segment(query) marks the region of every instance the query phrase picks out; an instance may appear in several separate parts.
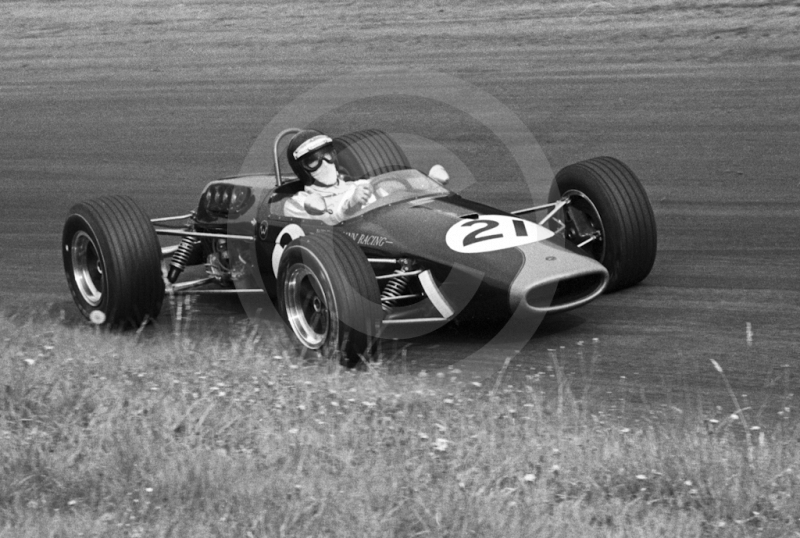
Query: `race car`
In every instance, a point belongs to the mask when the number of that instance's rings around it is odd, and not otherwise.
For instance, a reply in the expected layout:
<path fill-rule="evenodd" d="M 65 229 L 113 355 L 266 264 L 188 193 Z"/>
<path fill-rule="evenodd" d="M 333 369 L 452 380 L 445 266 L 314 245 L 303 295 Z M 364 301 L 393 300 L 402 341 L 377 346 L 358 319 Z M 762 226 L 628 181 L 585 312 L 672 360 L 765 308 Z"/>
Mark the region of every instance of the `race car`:
<path fill-rule="evenodd" d="M 203 189 L 197 207 L 187 214 L 150 219 L 130 197 L 111 195 L 73 205 L 63 228 L 62 253 L 68 284 L 78 308 L 87 319 L 114 326 L 139 326 L 158 317 L 166 293 L 260 293 L 277 308 L 298 350 L 337 356 L 350 367 L 368 355 L 377 339 L 434 329 L 468 313 L 537 317 L 582 306 L 604 293 L 636 285 L 650 273 L 656 256 L 657 237 L 654 213 L 643 186 L 627 165 L 612 157 L 597 157 L 567 166 L 556 173 L 547 203 L 508 212 L 464 198 L 447 188 L 448 173 L 438 164 L 426 173 L 412 167 L 402 148 L 387 134 L 377 130 L 356 131 L 333 139 L 339 167 L 352 180 L 367 180 L 375 199 L 336 224 L 286 214 L 286 205 L 305 185 L 281 167 L 281 145 L 300 129 L 287 129 L 277 135 L 273 145 L 274 172 L 213 180 Z M 184 269 L 203 264 L 204 277 L 186 280 Z M 179 243 L 163 247 L 158 236 L 177 236 Z"/>

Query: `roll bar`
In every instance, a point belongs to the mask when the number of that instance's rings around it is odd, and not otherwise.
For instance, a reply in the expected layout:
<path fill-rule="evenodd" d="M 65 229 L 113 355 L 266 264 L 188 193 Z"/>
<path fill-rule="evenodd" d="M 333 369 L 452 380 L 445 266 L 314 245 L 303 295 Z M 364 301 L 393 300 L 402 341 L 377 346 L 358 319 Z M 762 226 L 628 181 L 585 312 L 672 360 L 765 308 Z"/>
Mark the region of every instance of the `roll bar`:
<path fill-rule="evenodd" d="M 276 137 L 273 147 L 273 154 L 275 170 L 276 182 L 277 186 L 282 186 L 282 179 L 279 162 L 278 149 L 279 144 L 282 138 L 290 134 L 296 134 L 302 130 L 298 128 L 289 128 L 280 132 Z"/>

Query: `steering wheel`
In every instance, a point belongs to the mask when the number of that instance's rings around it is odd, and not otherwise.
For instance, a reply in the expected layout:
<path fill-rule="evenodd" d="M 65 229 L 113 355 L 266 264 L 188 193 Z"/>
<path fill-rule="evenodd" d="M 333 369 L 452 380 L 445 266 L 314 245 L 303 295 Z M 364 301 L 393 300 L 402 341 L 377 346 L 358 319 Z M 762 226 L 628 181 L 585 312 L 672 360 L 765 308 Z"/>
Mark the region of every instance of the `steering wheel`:
<path fill-rule="evenodd" d="M 379 198 L 384 198 L 396 192 L 404 190 L 409 191 L 413 191 L 414 189 L 410 182 L 407 179 L 391 177 L 392 178 L 384 178 L 379 180 L 372 184 L 373 190 Z"/>

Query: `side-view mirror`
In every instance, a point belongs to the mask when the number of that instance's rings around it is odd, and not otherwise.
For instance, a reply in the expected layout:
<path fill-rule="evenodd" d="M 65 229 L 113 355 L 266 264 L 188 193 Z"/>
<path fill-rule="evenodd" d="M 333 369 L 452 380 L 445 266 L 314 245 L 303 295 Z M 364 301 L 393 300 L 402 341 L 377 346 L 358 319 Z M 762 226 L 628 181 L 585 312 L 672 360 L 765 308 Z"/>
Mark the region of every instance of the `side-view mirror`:
<path fill-rule="evenodd" d="M 327 208 L 326 203 L 324 199 L 321 195 L 315 193 L 313 194 L 309 194 L 304 202 L 304 208 L 306 212 L 310 215 L 318 216 L 326 213 Z"/>
<path fill-rule="evenodd" d="M 449 181 L 450 177 L 445 168 L 441 164 L 437 164 L 432 166 L 428 174 L 429 177 L 435 181 L 441 184 L 445 184 Z"/>

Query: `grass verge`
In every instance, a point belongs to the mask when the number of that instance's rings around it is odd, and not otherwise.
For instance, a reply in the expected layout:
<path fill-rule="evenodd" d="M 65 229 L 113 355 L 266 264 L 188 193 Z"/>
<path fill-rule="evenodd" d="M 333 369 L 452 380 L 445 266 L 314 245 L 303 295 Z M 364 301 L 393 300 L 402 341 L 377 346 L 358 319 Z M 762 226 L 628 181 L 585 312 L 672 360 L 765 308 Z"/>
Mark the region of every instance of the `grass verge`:
<path fill-rule="evenodd" d="M 637 428 L 595 420 L 564 385 L 553 400 L 535 386 L 501 389 L 457 382 L 458 371 L 425 378 L 393 374 L 380 364 L 363 373 L 297 362 L 280 350 L 280 339 L 244 323 L 231 325 L 230 338 L 149 338 L 85 327 L 73 328 L 37 316 L 5 315 L 0 325 L 0 537 L 53 536 L 653 536 L 749 535 L 782 536 L 800 531 L 800 488 L 796 422 L 787 419 L 770 430 L 753 430 L 742 436 L 741 421 L 711 430 L 699 415 Z"/>

